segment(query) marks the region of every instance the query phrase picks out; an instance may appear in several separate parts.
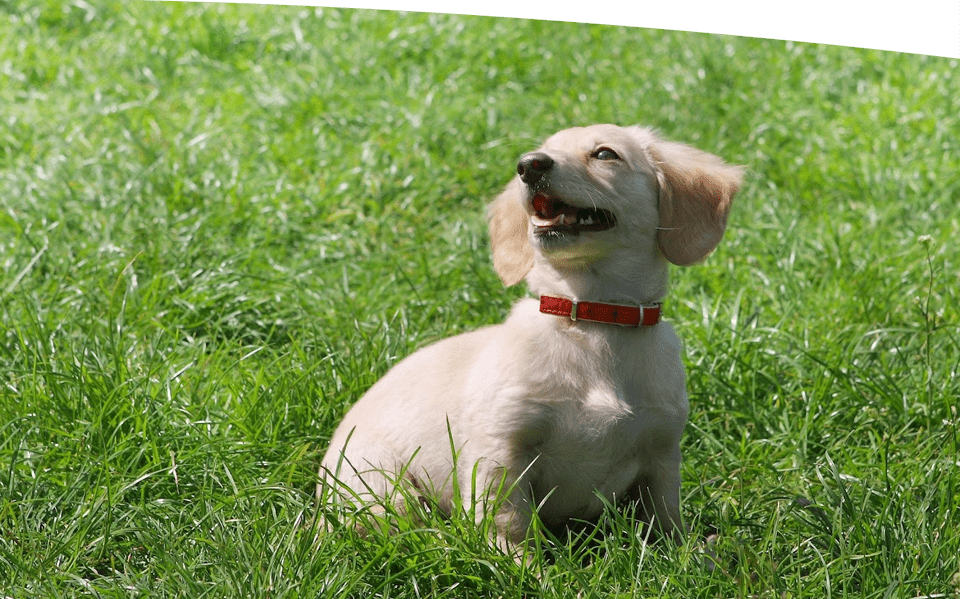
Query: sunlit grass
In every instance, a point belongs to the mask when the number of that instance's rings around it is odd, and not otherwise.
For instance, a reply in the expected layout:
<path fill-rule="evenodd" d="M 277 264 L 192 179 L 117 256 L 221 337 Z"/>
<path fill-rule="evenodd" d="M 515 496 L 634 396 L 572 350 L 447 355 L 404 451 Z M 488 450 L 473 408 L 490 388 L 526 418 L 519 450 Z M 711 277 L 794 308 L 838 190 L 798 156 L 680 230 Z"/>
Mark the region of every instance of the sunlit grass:
<path fill-rule="evenodd" d="M 487 597 L 953 597 L 960 588 L 960 525 L 957 436 L 960 356 L 956 235 L 960 227 L 960 85 L 954 60 L 754 39 L 546 22 L 274 6 L 34 1 L 0 6 L 0 413 L 0 596 Z M 320 457 L 341 414 L 396 361 L 431 341 L 501 320 L 522 289 L 504 290 L 490 267 L 483 208 L 509 178 L 517 156 L 560 127 L 594 122 L 643 123 L 748 167 L 748 177 L 720 249 L 702 265 L 675 271 L 666 313 L 684 341 L 692 412 L 683 443 L 683 513 L 691 532 L 684 545 L 650 544 L 627 506 L 558 538 L 543 537 L 523 566 L 494 549 L 470 519 L 423 512 L 392 534 L 322 533 L 313 497 Z"/>

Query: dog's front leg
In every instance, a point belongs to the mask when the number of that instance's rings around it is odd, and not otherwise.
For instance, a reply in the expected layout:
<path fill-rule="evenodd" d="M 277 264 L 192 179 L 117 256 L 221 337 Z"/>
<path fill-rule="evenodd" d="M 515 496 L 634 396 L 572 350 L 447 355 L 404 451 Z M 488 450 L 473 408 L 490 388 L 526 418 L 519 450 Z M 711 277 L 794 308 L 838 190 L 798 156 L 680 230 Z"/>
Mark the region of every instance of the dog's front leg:
<path fill-rule="evenodd" d="M 680 541 L 682 534 L 680 507 L 680 453 L 678 448 L 660 460 L 653 472 L 641 477 L 637 485 L 636 490 L 646 519 L 660 536 Z"/>
<path fill-rule="evenodd" d="M 477 463 L 472 486 L 461 490 L 465 493 L 470 493 L 472 497 L 464 497 L 464 503 L 473 502 L 476 521 L 479 525 L 491 516 L 495 527 L 491 532 L 498 547 L 507 554 L 518 558 L 522 555 L 532 515 L 532 506 L 528 482 L 524 478 L 525 471 L 518 465 L 517 469 L 503 466 L 499 463 L 489 459 L 482 459 Z"/>

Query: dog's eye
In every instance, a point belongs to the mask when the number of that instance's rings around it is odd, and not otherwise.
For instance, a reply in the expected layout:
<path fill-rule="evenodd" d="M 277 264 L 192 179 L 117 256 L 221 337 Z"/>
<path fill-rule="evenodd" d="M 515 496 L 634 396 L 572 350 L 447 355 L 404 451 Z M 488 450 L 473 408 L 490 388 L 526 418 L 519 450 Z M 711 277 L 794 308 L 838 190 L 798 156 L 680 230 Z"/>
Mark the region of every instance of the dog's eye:
<path fill-rule="evenodd" d="M 600 160 L 619 160 L 620 158 L 618 154 L 614 151 L 608 148 L 604 148 L 597 149 L 594 153 L 594 157 Z"/>

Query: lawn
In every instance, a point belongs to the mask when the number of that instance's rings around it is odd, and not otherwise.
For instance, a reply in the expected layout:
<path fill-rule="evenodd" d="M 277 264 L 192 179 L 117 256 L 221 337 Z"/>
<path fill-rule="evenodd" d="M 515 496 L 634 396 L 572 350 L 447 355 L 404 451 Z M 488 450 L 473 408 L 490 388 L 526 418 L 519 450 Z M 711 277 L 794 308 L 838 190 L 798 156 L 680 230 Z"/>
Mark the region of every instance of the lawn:
<path fill-rule="evenodd" d="M 598 597 L 960 597 L 960 461 L 957 406 L 960 401 L 960 78 L 957 60 L 758 39 L 566 23 L 299 7 L 71 0 L 5 0 L 0 7 L 0 598 L 106 597 Z M 483 528 L 460 516 L 403 522 L 395 536 L 319 532 L 313 493 L 320 458 L 341 415 L 394 362 L 434 340 L 501 320 L 524 288 L 504 289 L 491 266 L 483 207 L 511 177 L 517 157 L 560 128 L 596 122 L 643 123 L 748 168 L 723 244 L 704 264 L 674 271 L 665 313 L 683 339 L 692 412 L 683 443 L 683 515 L 691 533 L 684 545 L 644 544 L 646 532 L 625 507 L 562 538 L 544 538 L 523 566 L 486 544 Z"/>

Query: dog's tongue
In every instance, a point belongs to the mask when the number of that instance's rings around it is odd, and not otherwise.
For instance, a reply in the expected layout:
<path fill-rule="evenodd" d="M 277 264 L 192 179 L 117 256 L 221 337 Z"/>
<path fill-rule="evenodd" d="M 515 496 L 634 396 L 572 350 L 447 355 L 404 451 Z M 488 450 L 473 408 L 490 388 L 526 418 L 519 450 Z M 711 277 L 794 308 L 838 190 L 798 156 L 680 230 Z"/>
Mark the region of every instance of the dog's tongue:
<path fill-rule="evenodd" d="M 575 222 L 577 209 L 559 200 L 538 194 L 532 201 L 532 206 L 539 222 L 534 223 L 540 226 L 549 226 L 557 224 L 563 224 L 566 222 Z"/>
<path fill-rule="evenodd" d="M 561 214 L 563 210 L 564 204 L 558 200 L 544 196 L 537 196 L 533 199 L 532 206 L 537 215 L 544 219 L 551 220 L 555 218 Z"/>

